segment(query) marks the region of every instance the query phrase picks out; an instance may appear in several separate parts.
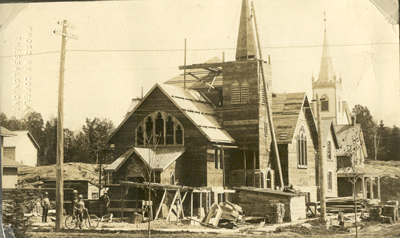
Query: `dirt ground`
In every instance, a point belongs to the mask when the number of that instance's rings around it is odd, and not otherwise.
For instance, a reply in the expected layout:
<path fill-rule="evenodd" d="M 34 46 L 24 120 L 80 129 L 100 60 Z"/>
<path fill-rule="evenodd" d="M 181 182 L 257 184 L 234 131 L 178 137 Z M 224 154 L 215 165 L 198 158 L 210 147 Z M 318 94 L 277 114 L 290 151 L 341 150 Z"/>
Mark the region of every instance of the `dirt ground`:
<path fill-rule="evenodd" d="M 266 232 L 252 231 L 250 230 L 237 233 L 218 234 L 214 233 L 206 233 L 202 232 L 198 233 L 178 232 L 165 232 L 161 233 L 152 231 L 152 237 L 278 237 L 282 238 L 301 237 L 321 237 L 334 238 L 355 237 L 355 233 L 354 229 L 350 230 L 341 228 L 329 228 L 327 231 L 325 227 L 316 226 L 311 228 L 307 228 L 300 226 L 293 226 L 295 227 L 290 227 L 277 231 Z M 111 232 L 103 232 L 83 230 L 84 231 L 66 231 L 58 233 L 52 232 L 34 232 L 26 234 L 30 237 L 37 238 L 64 237 L 63 238 L 81 237 L 86 238 L 86 237 L 113 238 L 119 237 L 123 238 L 128 237 L 147 237 L 147 231 Z M 400 237 L 400 223 L 392 225 L 385 225 L 372 223 L 359 230 L 358 237 L 366 238 L 371 237 Z"/>

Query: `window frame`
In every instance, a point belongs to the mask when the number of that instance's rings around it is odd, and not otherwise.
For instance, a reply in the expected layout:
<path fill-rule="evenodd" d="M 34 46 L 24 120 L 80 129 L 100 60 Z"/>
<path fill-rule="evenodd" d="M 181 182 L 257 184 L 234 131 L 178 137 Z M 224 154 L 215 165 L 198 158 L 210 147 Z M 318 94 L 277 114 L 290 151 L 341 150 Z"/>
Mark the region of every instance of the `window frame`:
<path fill-rule="evenodd" d="M 329 112 L 329 97 L 328 99 L 327 95 L 323 94 L 325 95 L 321 96 L 320 100 L 321 106 L 321 112 Z"/>
<path fill-rule="evenodd" d="M 333 189 L 333 174 L 330 170 L 327 175 L 327 183 L 328 183 L 327 185 L 328 191 L 332 191 Z"/>
<path fill-rule="evenodd" d="M 331 141 L 327 141 L 326 147 L 327 146 L 326 150 L 327 154 L 327 160 L 332 160 L 332 145 Z"/>
<path fill-rule="evenodd" d="M 136 126 L 135 131 L 135 146 L 141 147 L 145 147 L 149 145 L 148 143 L 148 132 L 155 131 L 156 129 L 156 120 L 161 113 L 161 119 L 163 120 L 162 133 L 162 138 L 157 146 L 166 146 L 170 147 L 177 146 L 185 146 L 185 130 L 181 123 L 172 115 L 168 113 L 161 111 L 156 111 L 145 116 L 140 123 Z M 172 122 L 173 138 L 173 143 L 169 144 L 167 142 L 167 122 Z M 178 127 L 180 127 L 182 134 L 182 143 L 178 145 L 176 134 Z M 138 136 L 141 131 L 143 134 L 143 143 L 138 143 Z M 149 130 L 146 127 L 149 119 L 151 120 L 153 129 Z M 171 121 L 168 121 L 169 117 L 171 118 Z M 169 133 L 168 135 L 169 139 L 171 136 Z M 139 131 L 139 129 L 140 128 L 143 130 Z M 153 145 L 155 141 L 152 141 Z"/>
<path fill-rule="evenodd" d="M 298 164 L 298 168 L 307 168 L 308 166 L 307 140 L 306 130 L 305 132 L 304 126 L 301 126 L 298 133 L 297 138 L 297 152 Z"/>

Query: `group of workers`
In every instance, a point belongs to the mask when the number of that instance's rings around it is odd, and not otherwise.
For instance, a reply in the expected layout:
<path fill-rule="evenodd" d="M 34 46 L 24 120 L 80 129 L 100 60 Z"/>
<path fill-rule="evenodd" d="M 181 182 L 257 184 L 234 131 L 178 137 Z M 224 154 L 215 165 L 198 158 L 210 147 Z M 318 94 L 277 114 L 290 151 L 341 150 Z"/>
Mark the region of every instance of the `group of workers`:
<path fill-rule="evenodd" d="M 88 210 L 89 209 L 85 208 L 85 204 L 83 200 L 83 197 L 80 193 L 79 195 L 77 190 L 73 190 L 72 201 L 73 206 L 72 207 L 72 213 L 73 215 L 78 217 L 79 221 L 79 227 L 82 228 L 83 214 L 83 212 Z M 47 217 L 48 211 L 51 207 L 51 205 L 48 196 L 48 192 L 45 192 L 41 203 L 43 210 L 42 219 L 42 223 L 47 223 Z M 101 217 L 102 216 L 107 213 L 107 211 L 110 201 L 110 199 L 107 194 L 106 190 L 99 200 L 100 208 Z"/>

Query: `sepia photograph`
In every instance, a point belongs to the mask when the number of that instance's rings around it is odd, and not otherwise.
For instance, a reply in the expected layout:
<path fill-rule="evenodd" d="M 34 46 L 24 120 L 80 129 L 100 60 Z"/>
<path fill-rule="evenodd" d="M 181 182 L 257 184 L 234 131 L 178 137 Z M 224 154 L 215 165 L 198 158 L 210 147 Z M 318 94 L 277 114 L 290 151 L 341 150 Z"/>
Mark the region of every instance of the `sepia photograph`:
<path fill-rule="evenodd" d="M 1 138 L 0 237 L 211 237 L 400 237 L 400 99 L 399 2 L 395 0 L 218 0 L 39 1 L 1 1 L 0 6 L 0 126 Z"/>

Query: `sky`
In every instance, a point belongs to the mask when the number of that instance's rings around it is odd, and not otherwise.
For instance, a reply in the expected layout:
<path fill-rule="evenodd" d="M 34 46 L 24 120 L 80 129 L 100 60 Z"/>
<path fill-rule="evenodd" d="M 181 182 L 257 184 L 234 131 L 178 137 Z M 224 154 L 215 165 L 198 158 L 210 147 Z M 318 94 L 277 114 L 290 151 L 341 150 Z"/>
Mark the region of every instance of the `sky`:
<path fill-rule="evenodd" d="M 58 83 L 60 64 L 61 36 L 52 32 L 63 27 L 56 22 L 66 20 L 76 27 L 68 32 L 77 35 L 78 39 L 69 39 L 66 44 L 64 107 L 64 127 L 79 131 L 86 118 L 110 118 L 116 126 L 123 120 L 132 98 L 141 97 L 141 87 L 146 94 L 155 83 L 161 83 L 183 72 L 177 68 L 184 62 L 184 42 L 187 38 L 187 64 L 202 63 L 216 56 L 221 58 L 224 51 L 226 61 L 234 61 L 240 13 L 241 0 L 148 0 L 144 1 L 116 1 L 0 4 L 0 109 L 9 117 L 13 115 L 20 119 L 26 106 L 42 114 L 45 120 L 57 115 Z M 367 0 L 316 0 L 312 1 L 298 0 L 254 0 L 263 57 L 271 56 L 273 92 L 305 92 L 312 97 L 311 76 L 317 77 L 319 72 L 324 31 L 324 11 L 326 15 L 326 27 L 335 75 L 342 78 L 344 100 L 348 103 L 350 110 L 357 104 L 367 106 L 375 119 L 389 126 L 400 125 L 399 46 L 399 26 L 389 24 L 375 6 Z"/>

